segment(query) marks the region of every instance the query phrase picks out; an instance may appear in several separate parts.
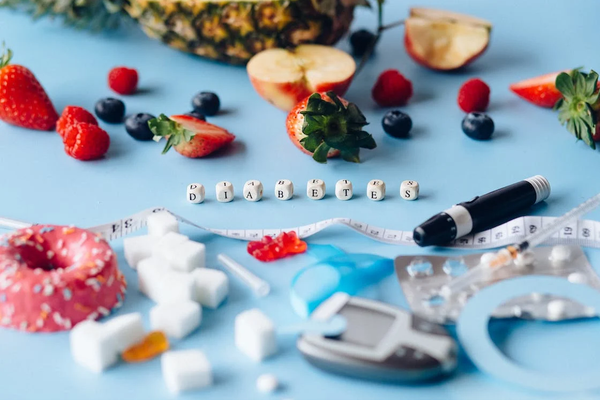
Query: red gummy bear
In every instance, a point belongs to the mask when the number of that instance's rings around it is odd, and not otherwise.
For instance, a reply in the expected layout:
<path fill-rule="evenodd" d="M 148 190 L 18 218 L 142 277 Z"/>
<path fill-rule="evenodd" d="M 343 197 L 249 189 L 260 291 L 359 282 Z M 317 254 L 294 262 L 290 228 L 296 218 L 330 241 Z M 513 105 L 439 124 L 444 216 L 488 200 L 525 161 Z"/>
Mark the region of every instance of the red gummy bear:
<path fill-rule="evenodd" d="M 268 262 L 280 259 L 289 255 L 304 253 L 307 249 L 307 243 L 299 239 L 296 233 L 294 231 L 290 232 L 284 232 L 275 238 L 268 236 L 264 236 L 261 241 L 257 241 L 249 242 L 247 248 L 248 253 L 257 259 L 264 262 Z"/>

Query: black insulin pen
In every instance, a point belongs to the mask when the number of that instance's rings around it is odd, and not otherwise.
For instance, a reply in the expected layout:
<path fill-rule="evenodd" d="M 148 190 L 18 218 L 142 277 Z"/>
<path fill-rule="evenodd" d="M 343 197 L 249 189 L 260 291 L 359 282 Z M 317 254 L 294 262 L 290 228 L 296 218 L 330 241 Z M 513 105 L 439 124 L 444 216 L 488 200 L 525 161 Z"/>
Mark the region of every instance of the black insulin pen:
<path fill-rule="evenodd" d="M 470 200 L 456 205 L 432 217 L 414 229 L 413 236 L 414 241 L 420 246 L 439 246 L 471 233 L 476 233 L 499 225 L 508 221 L 527 208 L 548 198 L 551 190 L 548 180 L 542 176 L 537 175 Z"/>

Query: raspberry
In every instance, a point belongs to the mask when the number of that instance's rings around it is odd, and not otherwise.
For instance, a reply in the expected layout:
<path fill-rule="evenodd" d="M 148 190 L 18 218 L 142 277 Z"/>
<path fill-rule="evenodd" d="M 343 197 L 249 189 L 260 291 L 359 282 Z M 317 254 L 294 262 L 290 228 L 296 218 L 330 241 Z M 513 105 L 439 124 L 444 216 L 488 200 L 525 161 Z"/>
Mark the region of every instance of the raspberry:
<path fill-rule="evenodd" d="M 110 138 L 106 131 L 95 125 L 83 122 L 72 125 L 65 132 L 64 140 L 65 152 L 70 156 L 79 160 L 91 160 L 101 158 L 107 151 L 110 144 Z"/>
<path fill-rule="evenodd" d="M 479 79 L 475 78 L 467 81 L 463 84 L 459 90 L 458 97 L 458 105 L 465 113 L 476 112 L 482 112 L 486 110 L 489 104 L 490 90 L 489 86 L 486 83 Z"/>
<path fill-rule="evenodd" d="M 383 72 L 377 80 L 372 90 L 372 97 L 379 106 L 383 107 L 402 106 L 406 104 L 413 94 L 413 90 L 412 83 L 402 75 L 399 71 L 390 69 Z"/>
<path fill-rule="evenodd" d="M 137 88 L 138 80 L 138 73 L 135 69 L 131 69 L 126 67 L 115 67 L 109 72 L 108 79 L 108 84 L 111 89 L 117 93 L 123 95 L 127 95 L 135 93 Z"/>
<path fill-rule="evenodd" d="M 82 107 L 74 106 L 67 106 L 63 111 L 61 116 L 57 122 L 56 129 L 60 136 L 64 138 L 66 131 L 71 125 L 82 122 L 89 123 L 94 125 L 98 125 L 96 118 L 90 113 Z"/>

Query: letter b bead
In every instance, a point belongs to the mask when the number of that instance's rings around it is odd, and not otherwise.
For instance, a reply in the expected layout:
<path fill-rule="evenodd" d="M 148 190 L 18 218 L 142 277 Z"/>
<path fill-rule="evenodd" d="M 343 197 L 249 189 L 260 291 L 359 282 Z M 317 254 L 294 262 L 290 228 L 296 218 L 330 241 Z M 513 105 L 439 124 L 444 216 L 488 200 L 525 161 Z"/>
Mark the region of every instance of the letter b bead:
<path fill-rule="evenodd" d="M 293 198 L 294 188 L 293 183 L 289 180 L 282 179 L 284 180 L 278 180 L 275 186 L 274 194 L 276 199 L 284 201 Z"/>
<path fill-rule="evenodd" d="M 308 181 L 307 186 L 307 195 L 310 199 L 314 200 L 318 200 L 322 199 L 325 195 L 326 187 L 324 181 L 319 179 L 313 179 Z"/>
<path fill-rule="evenodd" d="M 353 194 L 353 189 L 352 184 L 349 180 L 343 179 L 344 180 L 339 180 L 336 184 L 335 191 L 336 197 L 340 200 L 348 200 L 352 198 Z"/>
<path fill-rule="evenodd" d="M 386 190 L 386 186 L 384 181 L 380 180 L 372 180 L 368 183 L 367 192 L 367 197 L 374 201 L 380 201 L 385 198 Z"/>
<path fill-rule="evenodd" d="M 216 184 L 216 193 L 217 201 L 222 202 L 231 202 L 234 198 L 234 191 L 232 183 L 227 181 L 223 181 Z"/>
<path fill-rule="evenodd" d="M 204 186 L 198 183 L 193 183 L 187 186 L 187 198 L 188 202 L 197 204 L 203 202 L 205 198 L 205 190 Z"/>
<path fill-rule="evenodd" d="M 244 198 L 248 201 L 255 202 L 261 200 L 263 193 L 263 186 L 261 182 L 257 180 L 251 180 L 246 182 L 243 188 L 243 194 Z"/>

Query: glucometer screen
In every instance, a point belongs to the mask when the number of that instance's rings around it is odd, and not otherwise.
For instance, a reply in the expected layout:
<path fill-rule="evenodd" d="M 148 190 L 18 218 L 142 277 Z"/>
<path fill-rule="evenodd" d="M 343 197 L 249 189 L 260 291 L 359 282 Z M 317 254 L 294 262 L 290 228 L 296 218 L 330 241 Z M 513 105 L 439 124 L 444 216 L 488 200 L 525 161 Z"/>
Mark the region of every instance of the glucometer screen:
<path fill-rule="evenodd" d="M 351 305 L 347 305 L 342 308 L 338 314 L 346 318 L 347 324 L 346 332 L 334 339 L 368 347 L 376 347 L 386 334 L 392 325 L 395 319 L 393 315 Z"/>

